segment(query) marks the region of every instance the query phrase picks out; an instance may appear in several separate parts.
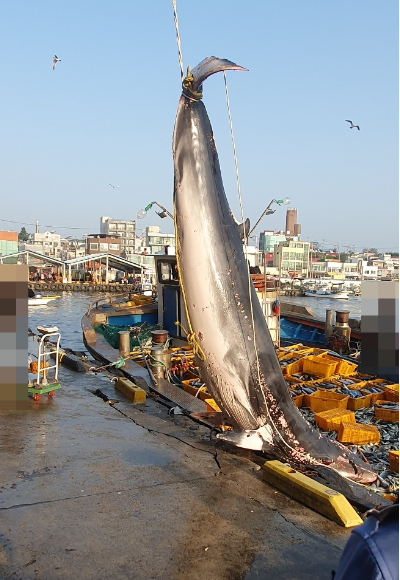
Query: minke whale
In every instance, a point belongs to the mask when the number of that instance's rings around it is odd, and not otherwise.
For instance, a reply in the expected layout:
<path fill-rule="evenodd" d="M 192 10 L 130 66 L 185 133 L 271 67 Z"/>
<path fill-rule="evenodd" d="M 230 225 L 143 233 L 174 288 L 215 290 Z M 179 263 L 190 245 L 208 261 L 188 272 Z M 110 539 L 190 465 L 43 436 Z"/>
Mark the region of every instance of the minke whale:
<path fill-rule="evenodd" d="M 227 60 L 210 57 L 201 62 L 184 80 L 176 117 L 173 139 L 174 181 L 174 207 L 177 263 L 189 327 L 189 341 L 195 341 L 194 347 L 202 378 L 230 424 L 234 427 L 233 431 L 221 433 L 217 436 L 241 447 L 268 452 L 286 461 L 310 465 L 320 464 L 331 467 L 344 476 L 357 482 L 370 483 L 378 478 L 361 458 L 338 443 L 325 438 L 306 421 L 293 403 L 284 380 L 261 306 L 249 277 L 240 228 L 230 209 L 224 189 L 213 131 L 202 99 L 202 84 L 211 74 L 226 70 L 247 70 Z"/>

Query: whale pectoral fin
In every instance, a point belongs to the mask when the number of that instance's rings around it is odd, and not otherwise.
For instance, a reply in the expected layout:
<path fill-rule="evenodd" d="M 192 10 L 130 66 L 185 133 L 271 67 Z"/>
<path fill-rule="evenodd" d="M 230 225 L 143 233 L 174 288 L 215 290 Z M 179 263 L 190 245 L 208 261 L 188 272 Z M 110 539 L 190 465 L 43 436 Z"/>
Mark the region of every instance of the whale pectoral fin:
<path fill-rule="evenodd" d="M 247 238 L 248 234 L 250 230 L 250 220 L 247 218 L 244 223 L 242 223 L 236 222 L 237 230 L 240 237 L 243 243 Z"/>
<path fill-rule="evenodd" d="M 227 442 L 237 447 L 258 451 L 262 451 L 266 452 L 271 450 L 274 448 L 272 429 L 266 425 L 255 430 L 248 430 L 240 431 L 238 430 L 228 431 L 217 434 L 217 439 Z"/>

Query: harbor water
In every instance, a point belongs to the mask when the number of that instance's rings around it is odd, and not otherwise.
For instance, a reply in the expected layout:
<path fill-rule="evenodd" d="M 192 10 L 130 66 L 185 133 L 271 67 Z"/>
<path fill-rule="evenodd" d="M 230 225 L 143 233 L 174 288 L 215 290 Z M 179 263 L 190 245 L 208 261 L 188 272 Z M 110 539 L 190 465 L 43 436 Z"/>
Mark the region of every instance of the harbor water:
<path fill-rule="evenodd" d="M 361 320 L 361 297 L 349 296 L 348 300 L 342 300 L 326 298 L 304 297 L 299 296 L 295 297 L 290 297 L 282 296 L 281 298 L 282 302 L 297 304 L 303 306 L 311 307 L 318 318 L 325 320 L 326 314 L 326 310 L 341 311 L 350 311 L 350 318 Z"/>
<path fill-rule="evenodd" d="M 104 299 L 109 296 L 103 293 L 95 294 L 72 292 L 62 292 L 59 299 L 50 301 L 44 306 L 35 306 L 29 307 L 29 326 L 35 333 L 37 324 L 58 327 L 62 338 L 62 345 L 73 350 L 83 350 L 81 326 L 81 320 L 89 305 L 100 299 Z M 327 298 L 299 297 L 281 297 L 282 301 L 299 305 L 311 307 L 319 319 L 325 319 L 326 309 L 337 310 L 350 310 L 350 318 L 361 319 L 361 297 L 351 297 L 347 300 L 334 300 Z M 114 294 L 108 295 L 115 298 Z"/>

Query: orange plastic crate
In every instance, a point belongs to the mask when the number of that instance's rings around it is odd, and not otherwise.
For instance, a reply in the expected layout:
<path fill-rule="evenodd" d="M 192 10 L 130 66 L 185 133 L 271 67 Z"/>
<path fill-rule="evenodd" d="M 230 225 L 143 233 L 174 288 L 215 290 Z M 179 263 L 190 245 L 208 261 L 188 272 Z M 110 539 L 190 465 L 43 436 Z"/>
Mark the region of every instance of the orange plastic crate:
<path fill-rule="evenodd" d="M 389 452 L 389 460 L 391 472 L 392 471 L 399 473 L 399 451 L 391 450 Z"/>
<path fill-rule="evenodd" d="M 356 398 L 349 398 L 347 406 L 347 409 L 354 411 L 362 408 L 366 408 L 371 406 L 371 395 L 369 394 L 365 394 L 364 396 Z"/>
<path fill-rule="evenodd" d="M 205 386 L 198 388 L 200 387 L 193 387 L 191 383 L 196 382 L 198 381 L 191 379 L 190 380 L 186 380 L 182 381 L 183 390 L 196 397 L 203 401 L 206 401 L 206 399 L 210 399 L 211 396 L 209 392 L 207 392 L 207 387 Z"/>
<path fill-rule="evenodd" d="M 208 399 L 205 399 L 206 407 L 206 411 L 209 412 L 215 411 L 217 412 L 221 412 L 221 410 L 217 404 L 214 399 L 210 398 L 206 398 Z"/>
<path fill-rule="evenodd" d="M 300 383 L 304 382 L 300 379 L 291 375 L 285 374 L 284 377 L 285 381 L 287 381 L 291 383 Z"/>
<path fill-rule="evenodd" d="M 302 405 L 303 400 L 304 396 L 304 394 L 297 395 L 291 396 L 292 400 L 296 407 L 300 408 Z"/>
<path fill-rule="evenodd" d="M 309 356 L 304 358 L 302 368 L 303 372 L 323 378 L 328 378 L 335 374 L 335 371 L 337 366 L 337 362 L 326 362 L 319 356 Z"/>
<path fill-rule="evenodd" d="M 386 396 L 386 394 L 382 389 L 382 392 L 380 393 L 368 393 L 368 392 L 364 390 L 364 386 L 361 390 L 364 394 L 370 394 L 371 396 L 371 406 L 378 400 L 384 400 Z M 365 387 L 371 386 L 368 381 L 365 386 L 367 386 Z M 379 385 L 371 385 L 373 386 L 381 388 Z"/>
<path fill-rule="evenodd" d="M 395 402 L 399 402 L 399 384 L 392 384 L 384 387 L 384 391 L 387 400 Z"/>
<path fill-rule="evenodd" d="M 375 405 L 384 404 L 388 402 L 387 400 L 378 400 L 374 402 L 375 419 L 380 420 L 391 422 L 399 422 L 399 410 L 393 409 L 380 409 Z"/>
<path fill-rule="evenodd" d="M 284 360 L 298 355 L 302 356 L 306 353 L 310 352 L 312 349 L 300 344 L 288 347 L 278 348 L 277 355 L 279 360 Z"/>
<path fill-rule="evenodd" d="M 349 443 L 361 445 L 372 443 L 380 443 L 380 434 L 378 428 L 372 425 L 356 424 L 346 422 L 342 422 L 338 430 L 337 440 L 343 443 Z"/>
<path fill-rule="evenodd" d="M 346 375 L 351 374 L 355 369 L 358 365 L 353 365 L 353 363 L 349 363 L 343 359 L 338 358 L 328 354 L 322 354 L 317 357 L 325 361 L 334 363 L 336 364 L 335 373 L 333 374 Z"/>
<path fill-rule="evenodd" d="M 336 392 L 319 390 L 308 396 L 308 400 L 310 409 L 315 413 L 317 413 L 335 408 L 346 409 L 349 396 L 336 393 Z M 303 403 L 304 405 L 304 398 Z"/>
<path fill-rule="evenodd" d="M 295 373 L 302 372 L 303 368 L 303 363 L 304 359 L 300 354 L 297 360 L 291 363 L 286 366 L 282 367 L 282 373 L 285 375 L 292 375 Z M 291 356 L 287 358 L 296 358 L 295 356 Z"/>
<path fill-rule="evenodd" d="M 356 422 L 355 416 L 353 412 L 343 409 L 334 408 L 329 410 L 314 414 L 314 419 L 320 428 L 324 430 L 331 431 L 337 431 L 339 427 L 342 422 L 346 422 L 355 424 Z"/>

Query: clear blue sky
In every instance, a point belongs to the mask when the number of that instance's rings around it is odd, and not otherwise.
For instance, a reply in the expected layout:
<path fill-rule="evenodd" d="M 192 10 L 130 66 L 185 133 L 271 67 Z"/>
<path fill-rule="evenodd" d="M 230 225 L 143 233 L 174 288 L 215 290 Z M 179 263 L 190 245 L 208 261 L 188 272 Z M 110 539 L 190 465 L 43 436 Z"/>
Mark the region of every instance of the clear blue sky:
<path fill-rule="evenodd" d="M 399 149 L 398 38 L 399 20 L 397 0 L 300 0 L 271 1 L 203 0 L 199 2 L 176 0 L 184 66 L 194 66 L 206 56 L 221 56 L 248 68 L 249 72 L 227 72 L 227 76 L 245 216 L 254 224 L 271 200 L 290 196 L 302 227 L 302 239 L 324 241 L 326 247 L 349 246 L 398 250 L 399 232 Z M 150 2 L 87 0 L 62 2 L 15 0 L 2 5 L 0 26 L 1 116 L 0 164 L 1 218 L 0 229 L 18 230 L 25 222 L 51 226 L 64 236 L 98 232 L 100 215 L 136 220 L 137 211 L 154 199 L 172 211 L 173 174 L 172 135 L 181 86 L 172 1 L 154 0 Z M 235 216 L 240 218 L 235 169 L 222 73 L 204 82 L 204 100 L 214 131 L 226 193 Z M 265 217 L 257 229 L 284 229 L 286 208 L 282 206 L 273 216 Z M 159 219 L 153 210 L 137 224 L 139 233 L 146 225 L 160 225 L 163 232 L 172 232 L 172 221 Z M 350 131 L 346 118 L 361 126 Z M 52 71 L 52 58 L 56 54 L 61 60 Z M 121 186 L 113 190 L 108 183 Z"/>

